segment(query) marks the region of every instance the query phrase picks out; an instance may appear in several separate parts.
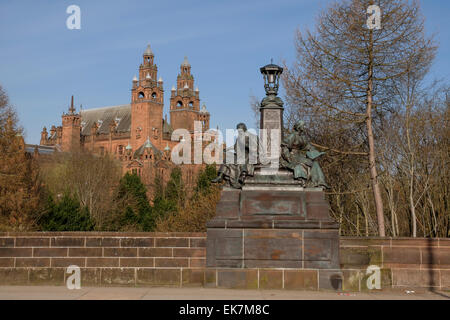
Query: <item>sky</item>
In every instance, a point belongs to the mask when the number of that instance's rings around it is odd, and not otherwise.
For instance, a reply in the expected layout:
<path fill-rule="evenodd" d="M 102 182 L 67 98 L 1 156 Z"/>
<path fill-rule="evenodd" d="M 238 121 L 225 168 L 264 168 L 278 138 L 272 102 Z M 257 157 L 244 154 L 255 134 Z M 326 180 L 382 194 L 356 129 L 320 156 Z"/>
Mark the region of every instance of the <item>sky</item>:
<path fill-rule="evenodd" d="M 72 94 L 77 108 L 82 104 L 84 109 L 130 103 L 132 78 L 136 74 L 147 44 L 151 45 L 158 68 L 158 76 L 163 77 L 165 92 L 165 113 L 169 113 L 170 90 L 175 83 L 184 56 L 188 57 L 195 80 L 195 85 L 199 87 L 201 103 L 205 103 L 211 115 L 210 128 L 234 128 L 237 123 L 244 121 L 252 128 L 255 122 L 250 106 L 250 96 L 264 97 L 263 79 L 258 69 L 271 61 L 290 64 L 295 60 L 294 38 L 296 30 L 313 29 L 317 15 L 332 0 L 263 0 L 251 1 L 217 0 L 151 1 L 53 0 L 0 0 L 0 83 L 9 95 L 11 103 L 16 107 L 27 143 L 39 143 L 42 128 L 61 124 L 61 114 L 68 108 Z M 440 46 L 435 62 L 428 77 L 432 79 L 448 80 L 450 75 L 450 28 L 447 20 L 450 12 L 450 0 L 421 0 L 422 12 L 425 16 L 427 33 L 434 34 Z M 67 9 L 72 4 L 81 8 L 81 30 L 70 30 L 66 27 Z"/>

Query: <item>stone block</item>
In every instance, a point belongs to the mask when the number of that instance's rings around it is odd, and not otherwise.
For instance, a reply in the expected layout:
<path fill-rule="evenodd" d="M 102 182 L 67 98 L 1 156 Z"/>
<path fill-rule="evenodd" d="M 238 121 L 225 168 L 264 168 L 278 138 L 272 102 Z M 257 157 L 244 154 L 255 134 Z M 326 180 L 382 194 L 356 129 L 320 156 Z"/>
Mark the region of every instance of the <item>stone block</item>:
<path fill-rule="evenodd" d="M 318 270 L 284 270 L 284 288 L 290 290 L 318 290 Z"/>
<path fill-rule="evenodd" d="M 328 203 L 324 202 L 325 203 L 310 203 L 306 205 L 306 213 L 307 211 L 306 218 L 309 220 L 331 220 L 330 214 L 329 213 L 330 209 Z"/>
<path fill-rule="evenodd" d="M 138 249 L 136 248 L 103 248 L 103 256 L 106 257 L 137 257 L 137 253 Z"/>
<path fill-rule="evenodd" d="M 101 269 L 99 268 L 80 268 L 81 278 L 81 287 L 88 286 L 99 286 L 101 283 Z M 67 274 L 66 275 L 65 281 L 67 281 L 67 276 L 71 276 Z"/>
<path fill-rule="evenodd" d="M 173 249 L 171 248 L 139 248 L 138 251 L 138 256 L 141 257 L 172 257 L 173 255 Z"/>
<path fill-rule="evenodd" d="M 444 290 L 450 290 L 450 270 L 440 270 L 441 284 L 441 289 Z"/>
<path fill-rule="evenodd" d="M 193 248 L 206 248 L 206 238 L 190 238 L 189 241 L 190 247 Z"/>
<path fill-rule="evenodd" d="M 86 267 L 119 267 L 119 259 L 121 258 L 87 258 L 86 261 Z"/>
<path fill-rule="evenodd" d="M 68 249 L 66 248 L 33 248 L 33 256 L 36 257 L 67 257 L 68 255 Z"/>
<path fill-rule="evenodd" d="M 143 268 L 141 267 L 150 268 L 155 267 L 155 265 L 154 258 L 120 258 L 120 267 L 136 267 Z"/>
<path fill-rule="evenodd" d="M 120 242 L 120 246 L 123 247 L 154 247 L 155 241 L 155 239 L 153 238 L 122 238 Z"/>
<path fill-rule="evenodd" d="M 5 268 L 14 267 L 14 258 L 0 258 L 0 268 Z"/>
<path fill-rule="evenodd" d="M 15 267 L 19 268 L 24 267 L 50 267 L 50 258 L 16 258 L 16 260 Z"/>
<path fill-rule="evenodd" d="M 241 213 L 243 216 L 264 215 L 283 215 L 303 217 L 306 215 L 304 205 L 305 202 L 301 200 L 301 194 L 295 191 L 275 191 L 271 190 L 265 191 L 242 191 L 241 196 Z"/>
<path fill-rule="evenodd" d="M 344 270 L 346 269 L 342 270 L 343 278 L 342 286 L 342 290 L 347 291 L 354 292 L 358 292 L 361 290 L 360 283 L 362 276 L 362 271 L 360 270 Z"/>
<path fill-rule="evenodd" d="M 86 240 L 86 247 L 119 247 L 120 245 L 120 238 L 104 237 L 106 238 L 97 238 L 87 237 Z"/>
<path fill-rule="evenodd" d="M 171 268 L 175 267 L 178 268 L 185 267 L 189 267 L 189 259 L 187 258 L 154 258 L 155 260 L 155 267 L 160 268 Z"/>
<path fill-rule="evenodd" d="M 70 265 L 74 265 L 80 267 L 85 267 L 86 259 L 84 258 L 69 258 L 65 257 L 67 258 L 51 258 L 50 267 L 55 268 L 66 268 L 70 266 Z"/>
<path fill-rule="evenodd" d="M 28 284 L 28 277 L 29 269 L 27 268 L 0 268 L 0 285 L 24 285 Z"/>
<path fill-rule="evenodd" d="M 243 238 L 242 240 L 243 230 L 235 229 L 208 229 L 207 234 L 207 258 L 206 262 L 208 267 L 241 267 L 242 263 L 238 261 L 242 260 L 243 254 Z"/>
<path fill-rule="evenodd" d="M 187 238 L 156 238 L 155 241 L 155 247 L 189 247 L 189 239 Z"/>
<path fill-rule="evenodd" d="M 260 270 L 259 271 L 259 289 L 282 289 L 283 287 L 283 270 L 266 270 L 262 269 Z"/>
<path fill-rule="evenodd" d="M 65 270 L 62 268 L 40 268 L 36 269 L 29 269 L 29 285 L 64 285 L 65 274 Z"/>
<path fill-rule="evenodd" d="M 244 289 L 258 289 L 258 270 L 254 269 L 231 269 L 223 270 L 218 270 L 217 277 L 218 277 L 217 282 L 219 288 Z"/>
<path fill-rule="evenodd" d="M 191 258 L 189 262 L 189 267 L 192 268 L 205 268 L 206 266 L 206 259 L 204 258 Z"/>
<path fill-rule="evenodd" d="M 69 237 L 54 237 L 56 238 L 51 238 L 51 247 L 84 247 L 85 245 L 85 238 Z"/>
<path fill-rule="evenodd" d="M 244 235 L 244 260 L 302 260 L 302 231 L 280 230 L 245 230 Z"/>
<path fill-rule="evenodd" d="M 206 248 L 174 248 L 173 251 L 173 256 L 176 257 L 205 257 L 206 255 Z"/>
<path fill-rule="evenodd" d="M 138 268 L 137 271 L 137 279 L 136 281 L 138 285 L 165 286 L 180 286 L 181 280 L 181 269 L 158 269 Z"/>
<path fill-rule="evenodd" d="M 387 247 L 383 247 L 383 262 L 384 266 L 407 265 L 415 264 L 420 266 L 421 262 L 421 257 L 420 248 L 414 247 L 393 247 L 391 248 Z"/>
<path fill-rule="evenodd" d="M 8 247 L 4 248 L 0 248 L 0 257 L 32 257 L 32 248 L 11 248 Z"/>
<path fill-rule="evenodd" d="M 426 269 L 422 270 L 418 269 L 392 269 L 392 283 L 393 287 L 427 287 L 427 288 L 440 286 L 440 271 L 433 269 Z"/>
<path fill-rule="evenodd" d="M 50 245 L 50 238 L 46 237 L 17 237 L 16 239 L 15 246 L 18 247 L 49 247 Z"/>
<path fill-rule="evenodd" d="M 103 268 L 101 272 L 101 284 L 104 285 L 126 286 L 135 285 L 136 281 L 135 276 L 135 268 Z"/>
<path fill-rule="evenodd" d="M 0 239 L 0 248 L 13 247 L 14 247 L 14 238 L 11 238 L 3 237 L 1 238 Z"/>
<path fill-rule="evenodd" d="M 183 269 L 182 272 L 182 286 L 185 287 L 200 287 L 204 286 L 205 282 L 205 270 L 203 269 Z"/>
<path fill-rule="evenodd" d="M 204 287 L 210 288 L 212 287 L 216 287 L 217 285 L 217 277 L 216 279 L 217 271 L 214 269 L 205 269 L 205 278 Z"/>
<path fill-rule="evenodd" d="M 382 261 L 381 247 L 344 247 L 340 249 L 340 262 L 341 268 L 346 269 L 364 269 L 371 265 L 376 265 L 381 267 Z"/>
<path fill-rule="evenodd" d="M 216 206 L 216 216 L 220 218 L 237 218 L 239 215 L 239 202 L 237 201 L 223 201 L 221 200 Z"/>
<path fill-rule="evenodd" d="M 339 270 L 326 270 L 320 269 L 319 271 L 318 269 L 319 275 L 319 289 L 322 290 L 331 290 L 335 291 L 342 290 L 343 284 L 343 275 L 341 271 Z"/>
<path fill-rule="evenodd" d="M 101 248 L 69 248 L 69 249 L 68 253 L 69 257 L 102 257 L 103 253 L 103 249 Z"/>

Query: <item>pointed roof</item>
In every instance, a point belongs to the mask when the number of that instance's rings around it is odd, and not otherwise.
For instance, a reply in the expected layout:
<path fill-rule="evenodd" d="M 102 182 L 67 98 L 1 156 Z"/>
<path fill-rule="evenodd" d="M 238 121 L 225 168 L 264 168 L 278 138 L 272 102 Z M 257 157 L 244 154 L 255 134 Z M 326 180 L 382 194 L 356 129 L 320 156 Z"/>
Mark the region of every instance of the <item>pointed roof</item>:
<path fill-rule="evenodd" d="M 182 64 L 182 66 L 190 66 L 187 56 L 186 57 L 185 55 L 184 60 Z"/>
<path fill-rule="evenodd" d="M 150 44 L 149 43 L 144 53 L 144 55 L 153 55 L 153 52 L 152 52 Z"/>
<path fill-rule="evenodd" d="M 133 81 L 136 82 L 138 81 L 136 74 L 133 78 Z"/>
<path fill-rule="evenodd" d="M 144 154 L 145 150 L 150 148 L 151 149 L 153 150 L 155 156 L 159 156 L 161 155 L 161 151 L 156 148 L 151 142 L 149 137 L 147 137 L 147 139 L 145 143 L 135 151 L 134 156 L 134 158 L 137 158 L 143 154 Z"/>
<path fill-rule="evenodd" d="M 189 88 L 187 84 L 187 82 L 184 87 L 184 89 L 189 89 Z"/>
<path fill-rule="evenodd" d="M 206 106 L 207 105 L 203 104 L 201 109 L 200 112 L 203 113 L 208 113 L 207 108 L 206 110 Z"/>
<path fill-rule="evenodd" d="M 71 100 L 71 104 L 69 108 L 69 114 L 74 114 L 75 112 L 74 101 L 74 97 L 72 94 Z"/>

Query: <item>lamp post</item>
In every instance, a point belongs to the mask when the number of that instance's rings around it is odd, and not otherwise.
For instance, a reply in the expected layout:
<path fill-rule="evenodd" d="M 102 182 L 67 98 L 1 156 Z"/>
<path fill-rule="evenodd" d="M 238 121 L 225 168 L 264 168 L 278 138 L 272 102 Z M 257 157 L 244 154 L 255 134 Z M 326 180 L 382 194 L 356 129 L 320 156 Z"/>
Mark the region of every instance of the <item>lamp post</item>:
<path fill-rule="evenodd" d="M 264 144 L 268 154 L 269 159 L 272 164 L 276 161 L 277 165 L 280 152 L 280 147 L 283 136 L 283 102 L 281 98 L 277 96 L 279 85 L 279 80 L 284 69 L 272 63 L 260 68 L 260 71 L 263 76 L 264 82 L 264 87 L 266 92 L 266 96 L 262 101 L 260 105 L 260 127 L 262 129 L 262 143 Z"/>

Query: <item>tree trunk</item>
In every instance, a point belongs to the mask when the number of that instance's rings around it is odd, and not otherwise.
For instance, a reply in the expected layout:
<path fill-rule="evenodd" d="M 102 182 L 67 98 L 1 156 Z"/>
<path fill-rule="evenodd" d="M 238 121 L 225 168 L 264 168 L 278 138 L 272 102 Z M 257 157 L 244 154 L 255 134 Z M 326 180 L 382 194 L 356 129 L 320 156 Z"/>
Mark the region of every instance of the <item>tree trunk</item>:
<path fill-rule="evenodd" d="M 368 77 L 367 102 L 367 113 L 366 122 L 368 138 L 369 148 L 369 166 L 376 211 L 378 224 L 379 236 L 385 237 L 385 227 L 383 209 L 383 203 L 379 186 L 376 166 L 375 159 L 375 149 L 373 132 L 372 123 L 372 107 L 373 99 L 372 101 L 373 85 L 373 46 L 373 35 L 371 30 L 370 32 L 370 41 L 369 56 Z"/>

